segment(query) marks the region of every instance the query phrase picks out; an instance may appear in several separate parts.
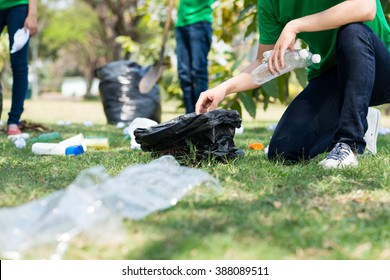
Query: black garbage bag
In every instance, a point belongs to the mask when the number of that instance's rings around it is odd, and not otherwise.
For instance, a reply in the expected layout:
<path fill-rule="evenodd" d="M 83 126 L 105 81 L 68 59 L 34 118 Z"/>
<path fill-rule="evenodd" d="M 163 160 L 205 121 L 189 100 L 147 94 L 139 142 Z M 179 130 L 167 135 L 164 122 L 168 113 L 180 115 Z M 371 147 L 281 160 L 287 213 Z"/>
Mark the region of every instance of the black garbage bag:
<path fill-rule="evenodd" d="M 134 132 L 136 142 L 141 145 L 141 150 L 152 152 L 155 156 L 159 156 L 169 154 L 179 158 L 195 154 L 197 160 L 206 159 L 211 157 L 221 160 L 234 158 L 244 153 L 240 150 L 235 148 L 233 139 L 235 134 L 235 128 L 241 127 L 241 120 L 238 111 L 220 109 L 197 115 L 194 113 L 183 115 L 164 123 L 147 128 L 137 128 Z"/>
<path fill-rule="evenodd" d="M 108 123 L 115 124 L 119 122 L 130 123 L 136 118 L 139 117 L 151 119 L 157 122 L 161 122 L 161 110 L 160 91 L 157 85 L 154 85 L 151 91 L 146 94 L 141 94 L 139 90 L 139 84 L 142 77 L 147 71 L 148 67 L 142 67 L 135 62 L 125 60 L 110 62 L 101 68 L 96 69 L 95 73 L 96 77 L 100 79 L 99 86 L 99 90 L 102 100 L 104 110 Z"/>

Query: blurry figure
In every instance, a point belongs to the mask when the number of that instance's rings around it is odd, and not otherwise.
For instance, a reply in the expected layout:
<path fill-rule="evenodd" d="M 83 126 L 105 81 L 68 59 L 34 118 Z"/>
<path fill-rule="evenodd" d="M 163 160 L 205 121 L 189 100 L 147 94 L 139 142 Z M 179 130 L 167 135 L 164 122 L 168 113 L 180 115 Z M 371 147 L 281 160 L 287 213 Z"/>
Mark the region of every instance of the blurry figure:
<path fill-rule="evenodd" d="M 201 92 L 208 90 L 208 61 L 207 57 L 211 46 L 212 38 L 212 4 L 215 0 L 180 0 L 178 11 L 178 18 L 176 24 L 176 30 L 175 34 L 176 42 L 176 51 L 178 63 L 178 75 L 181 88 L 183 92 L 183 97 L 186 113 L 191 113 L 195 111 L 195 105 Z"/>
<path fill-rule="evenodd" d="M 7 26 L 9 38 L 10 54 L 11 65 L 13 77 L 12 96 L 12 102 L 7 123 L 7 134 L 10 135 L 20 134 L 19 124 L 21 115 L 24 109 L 24 100 L 25 100 L 28 87 L 28 57 L 29 39 L 25 43 L 25 38 L 28 33 L 33 37 L 37 32 L 37 0 L 2 0 L 0 3 L 0 33 L 2 32 L 5 26 Z M 15 37 L 17 41 L 15 42 Z"/>

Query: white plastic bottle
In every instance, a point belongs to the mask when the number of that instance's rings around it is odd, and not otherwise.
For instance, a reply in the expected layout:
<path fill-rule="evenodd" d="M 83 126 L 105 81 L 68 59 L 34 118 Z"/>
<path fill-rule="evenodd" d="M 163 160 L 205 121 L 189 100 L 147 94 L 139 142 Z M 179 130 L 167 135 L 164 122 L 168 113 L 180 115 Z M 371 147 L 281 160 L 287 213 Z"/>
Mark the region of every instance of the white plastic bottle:
<path fill-rule="evenodd" d="M 284 57 L 285 67 L 281 69 L 281 73 L 275 73 L 274 75 L 269 72 L 268 67 L 268 59 L 272 52 L 272 50 L 263 53 L 263 59 L 262 64 L 257 67 L 252 71 L 252 75 L 253 83 L 261 85 L 271 80 L 280 76 L 297 68 L 304 68 L 309 66 L 314 63 L 319 63 L 321 60 L 321 56 L 318 54 L 313 54 L 304 48 L 300 50 L 295 50 L 293 51 L 287 50 Z"/>
<path fill-rule="evenodd" d="M 86 150 L 85 140 L 82 134 L 77 135 L 72 137 L 64 140 L 58 143 L 44 143 L 40 142 L 32 144 L 32 151 L 34 154 L 45 155 L 78 155 L 83 154 Z"/>
<path fill-rule="evenodd" d="M 82 145 L 77 145 L 69 146 L 56 143 L 34 143 L 32 146 L 32 151 L 34 154 L 43 155 L 79 155 L 84 153 L 84 149 Z"/>

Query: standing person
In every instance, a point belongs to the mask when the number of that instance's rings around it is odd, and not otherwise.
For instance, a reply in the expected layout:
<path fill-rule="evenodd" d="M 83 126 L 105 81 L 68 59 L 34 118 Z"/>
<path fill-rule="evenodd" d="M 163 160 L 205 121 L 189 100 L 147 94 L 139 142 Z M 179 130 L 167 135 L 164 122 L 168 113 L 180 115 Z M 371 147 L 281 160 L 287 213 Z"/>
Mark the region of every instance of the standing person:
<path fill-rule="evenodd" d="M 7 134 L 9 135 L 20 134 L 19 124 L 21 115 L 24 109 L 24 102 L 28 87 L 28 55 L 29 41 L 19 50 L 10 54 L 11 60 L 11 65 L 13 77 L 12 98 L 11 109 L 9 113 L 9 117 L 7 123 Z M 10 51 L 14 42 L 14 36 L 18 29 L 23 28 L 26 30 L 28 29 L 31 37 L 37 33 L 37 0 L 0 0 L 0 33 L 2 32 L 5 26 L 7 26 L 9 35 Z"/>
<path fill-rule="evenodd" d="M 260 35 L 257 59 L 242 73 L 209 90 L 202 93 L 196 105 L 196 113 L 202 113 L 216 108 L 219 102 L 228 94 L 258 88 L 251 80 L 251 71 L 261 63 L 263 51 L 273 50 L 268 66 L 271 73 L 279 72 L 284 66 L 284 52 L 288 49 L 293 49 L 295 40 L 299 38 L 306 42 L 312 52 L 320 54 L 322 58 L 321 63 L 310 66 L 308 70 L 309 84 L 291 103 L 281 118 L 271 139 L 268 154 L 269 159 L 280 158 L 289 161 L 295 162 L 305 159 L 310 159 L 326 151 L 331 151 L 320 164 L 325 168 L 338 168 L 358 165 L 357 155 L 362 154 L 367 144 L 371 145 L 371 152 L 376 153 L 376 139 L 379 116 L 379 111 L 367 120 L 368 107 L 390 102 L 390 29 L 387 23 L 379 0 L 329 0 L 325 1 L 309 0 L 258 0 L 258 15 Z M 364 137 L 368 127 L 371 131 Z"/>
<path fill-rule="evenodd" d="M 201 92 L 208 89 L 208 61 L 207 57 L 211 46 L 212 38 L 212 10 L 211 6 L 214 0 L 180 0 L 178 11 L 178 18 L 176 24 L 175 36 L 176 40 L 176 50 L 178 66 L 178 76 L 183 93 L 183 97 L 186 113 L 190 113 L 195 111 L 195 105 Z"/>

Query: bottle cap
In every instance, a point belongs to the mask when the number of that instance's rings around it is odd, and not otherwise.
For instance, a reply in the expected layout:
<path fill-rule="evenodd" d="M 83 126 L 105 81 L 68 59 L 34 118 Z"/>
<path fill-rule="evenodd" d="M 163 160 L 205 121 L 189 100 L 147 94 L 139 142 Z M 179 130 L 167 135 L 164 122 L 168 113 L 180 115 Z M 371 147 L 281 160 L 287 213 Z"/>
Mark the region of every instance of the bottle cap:
<path fill-rule="evenodd" d="M 77 145 L 73 146 L 70 146 L 65 149 L 65 155 L 79 155 L 84 153 L 84 149 L 82 145 Z"/>
<path fill-rule="evenodd" d="M 318 54 L 314 54 L 311 59 L 313 63 L 319 63 L 321 60 L 321 56 Z"/>
<path fill-rule="evenodd" d="M 309 52 L 305 49 L 301 49 L 299 52 L 299 56 L 303 59 L 304 59 L 308 58 L 309 54 Z"/>
<path fill-rule="evenodd" d="M 274 50 L 267 50 L 269 51 L 265 51 L 263 54 L 263 58 L 262 63 L 267 63 L 268 60 L 273 51 Z"/>

